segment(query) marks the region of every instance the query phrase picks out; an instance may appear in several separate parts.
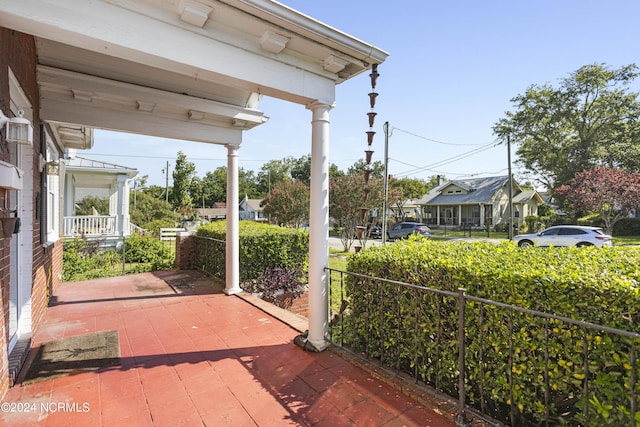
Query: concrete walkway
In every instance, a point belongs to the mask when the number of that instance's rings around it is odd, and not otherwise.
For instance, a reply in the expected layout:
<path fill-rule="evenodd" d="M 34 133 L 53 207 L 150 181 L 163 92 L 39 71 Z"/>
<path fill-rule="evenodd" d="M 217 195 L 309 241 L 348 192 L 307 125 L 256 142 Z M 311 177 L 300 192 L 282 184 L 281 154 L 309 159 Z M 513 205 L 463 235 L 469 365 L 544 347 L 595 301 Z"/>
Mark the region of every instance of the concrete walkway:
<path fill-rule="evenodd" d="M 436 404 L 430 407 L 419 404 L 390 386 L 373 378 L 364 370 L 333 352 L 307 353 L 292 343 L 298 331 L 239 297 L 223 295 L 213 281 L 196 272 L 161 272 L 63 284 L 55 296 L 42 324 L 34 336 L 34 347 L 27 361 L 27 367 L 40 343 L 61 338 L 111 330 L 118 331 L 121 357 L 120 365 L 25 385 L 19 383 L 10 390 L 0 406 L 0 426 L 296 426 L 418 426 L 449 427 L 454 425 L 450 415 L 443 413 Z"/>

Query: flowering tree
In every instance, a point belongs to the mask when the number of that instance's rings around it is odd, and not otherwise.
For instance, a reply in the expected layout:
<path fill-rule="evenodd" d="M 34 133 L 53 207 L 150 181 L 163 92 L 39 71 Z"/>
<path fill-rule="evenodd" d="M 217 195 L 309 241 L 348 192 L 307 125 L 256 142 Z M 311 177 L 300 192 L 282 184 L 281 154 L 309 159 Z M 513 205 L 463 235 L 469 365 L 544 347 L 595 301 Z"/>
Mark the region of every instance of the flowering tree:
<path fill-rule="evenodd" d="M 571 204 L 576 212 L 582 212 L 586 211 L 599 214 L 604 224 L 605 232 L 611 234 L 616 221 L 628 216 L 633 210 L 640 208 L 640 174 L 613 168 L 598 167 L 594 169 L 584 171 L 576 175 L 569 185 L 564 185 L 556 189 L 555 193 Z"/>
<path fill-rule="evenodd" d="M 363 176 L 359 173 L 335 177 L 330 182 L 329 205 L 329 215 L 333 220 L 335 225 L 340 228 L 340 237 L 345 251 L 350 249 L 356 235 L 356 227 L 360 222 L 360 208 L 365 207 L 381 212 L 383 196 L 383 184 L 381 179 L 377 179 L 371 178 L 368 185 L 365 185 Z M 369 187 L 369 194 L 366 202 L 363 202 L 363 188 Z M 370 215 L 366 215 L 364 223 L 368 221 Z"/>
<path fill-rule="evenodd" d="M 300 181 L 296 180 L 283 180 L 272 187 L 271 192 L 262 202 L 261 205 L 264 209 L 264 213 L 275 219 L 278 223 L 298 228 L 307 223 L 309 218 L 310 191 L 309 187 Z"/>

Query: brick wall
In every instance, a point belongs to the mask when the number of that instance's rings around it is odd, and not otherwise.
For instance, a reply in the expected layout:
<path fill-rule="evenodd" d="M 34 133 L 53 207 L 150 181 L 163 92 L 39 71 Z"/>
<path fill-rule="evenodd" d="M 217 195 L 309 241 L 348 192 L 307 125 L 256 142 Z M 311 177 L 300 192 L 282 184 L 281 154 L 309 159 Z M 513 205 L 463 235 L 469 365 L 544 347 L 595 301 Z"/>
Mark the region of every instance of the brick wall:
<path fill-rule="evenodd" d="M 308 289 L 298 298 L 292 301 L 291 306 L 286 309 L 303 317 L 308 318 L 309 304 L 309 300 Z"/>
<path fill-rule="evenodd" d="M 36 66 L 37 61 L 35 39 L 31 36 L 0 27 L 0 107 L 7 116 L 10 110 L 9 68 L 10 68 L 31 105 L 33 113 L 32 123 L 34 131 L 33 152 L 32 162 L 34 174 L 33 179 L 33 197 L 41 193 L 39 168 L 40 144 L 39 94 L 37 85 Z M 55 285 L 56 276 L 54 272 L 54 256 L 61 257 L 61 251 L 54 246 L 43 250 L 40 238 L 40 215 L 33 211 L 33 235 L 26 237 L 25 243 L 31 241 L 33 249 L 32 292 L 32 330 L 36 329 L 46 308 L 50 291 Z M 8 340 L 9 300 L 9 292 L 10 238 L 0 238 L 0 295 L 2 302 L 2 316 L 0 316 L 0 383 L 0 398 L 6 393 L 9 384 L 7 344 Z M 0 141 L 0 160 L 9 161 L 9 153 L 4 139 L 5 135 L 4 129 Z M 6 191 L 0 189 L 0 204 L 4 205 L 4 198 L 7 197 Z M 31 205 L 35 208 L 35 199 Z M 47 275 L 48 270 L 51 274 Z"/>
<path fill-rule="evenodd" d="M 192 233 L 186 232 L 178 232 L 176 236 L 176 243 L 175 264 L 177 269 L 184 270 L 192 269 L 190 262 L 194 258 L 195 244 L 195 240 Z"/>

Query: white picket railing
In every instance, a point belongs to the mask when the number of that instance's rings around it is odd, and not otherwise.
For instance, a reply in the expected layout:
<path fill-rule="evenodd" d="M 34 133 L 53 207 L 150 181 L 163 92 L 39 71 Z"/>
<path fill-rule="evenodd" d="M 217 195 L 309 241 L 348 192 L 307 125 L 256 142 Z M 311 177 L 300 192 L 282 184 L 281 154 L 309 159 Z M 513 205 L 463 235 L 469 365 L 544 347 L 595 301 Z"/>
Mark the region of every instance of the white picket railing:
<path fill-rule="evenodd" d="M 68 237 L 93 236 L 111 236 L 116 235 L 116 216 L 91 216 L 72 216 L 64 218 L 64 235 Z"/>

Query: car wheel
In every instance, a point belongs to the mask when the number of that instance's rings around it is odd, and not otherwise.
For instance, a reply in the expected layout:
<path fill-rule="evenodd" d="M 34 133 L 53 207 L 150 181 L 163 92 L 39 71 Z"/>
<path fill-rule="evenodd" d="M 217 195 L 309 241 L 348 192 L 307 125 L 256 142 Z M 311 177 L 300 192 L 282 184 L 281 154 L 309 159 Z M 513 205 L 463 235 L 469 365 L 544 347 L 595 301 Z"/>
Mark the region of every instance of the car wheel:
<path fill-rule="evenodd" d="M 581 242 L 576 245 L 578 247 L 584 247 L 595 246 L 592 243 L 588 242 Z"/>
<path fill-rule="evenodd" d="M 528 240 L 522 240 L 518 242 L 518 246 L 521 247 L 526 247 L 533 246 L 533 242 L 532 242 Z"/>

